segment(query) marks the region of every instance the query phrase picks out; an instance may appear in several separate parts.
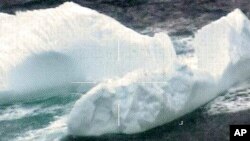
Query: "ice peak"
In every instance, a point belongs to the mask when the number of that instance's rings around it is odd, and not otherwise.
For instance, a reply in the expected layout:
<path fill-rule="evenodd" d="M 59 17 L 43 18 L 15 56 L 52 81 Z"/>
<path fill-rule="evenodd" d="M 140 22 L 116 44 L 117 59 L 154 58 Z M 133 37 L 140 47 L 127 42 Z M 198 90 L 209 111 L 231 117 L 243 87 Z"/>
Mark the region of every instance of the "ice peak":
<path fill-rule="evenodd" d="M 195 36 L 194 45 L 196 50 L 196 54 L 198 57 L 198 67 L 203 70 L 209 72 L 217 79 L 222 79 L 223 75 L 227 71 L 228 67 L 232 67 L 236 65 L 243 60 L 250 59 L 249 54 L 250 50 L 249 46 L 250 42 L 250 22 L 244 13 L 239 9 L 235 9 L 234 11 L 216 21 L 209 24 L 199 30 Z M 234 81 L 229 80 L 233 83 Z"/>
<path fill-rule="evenodd" d="M 250 24 L 250 23 L 246 15 L 239 9 L 236 9 L 230 13 L 226 16 L 224 18 L 228 23 L 229 24 L 234 27 L 236 28 L 234 29 L 240 30 L 238 31 L 243 30 L 243 26 L 249 26 Z"/>
<path fill-rule="evenodd" d="M 92 14 L 96 14 L 99 12 L 95 12 L 97 11 L 84 7 L 81 7 L 81 6 L 73 2 L 66 2 L 64 3 L 58 7 L 56 8 L 59 9 L 60 9 L 64 11 L 67 10 L 71 10 L 76 12 L 80 12 L 85 14 L 88 15 Z"/>
<path fill-rule="evenodd" d="M 245 16 L 243 12 L 242 13 L 241 9 L 238 8 L 234 9 L 230 14 L 229 12 L 228 16 L 232 15 L 236 15 L 237 16 L 238 15 Z"/>

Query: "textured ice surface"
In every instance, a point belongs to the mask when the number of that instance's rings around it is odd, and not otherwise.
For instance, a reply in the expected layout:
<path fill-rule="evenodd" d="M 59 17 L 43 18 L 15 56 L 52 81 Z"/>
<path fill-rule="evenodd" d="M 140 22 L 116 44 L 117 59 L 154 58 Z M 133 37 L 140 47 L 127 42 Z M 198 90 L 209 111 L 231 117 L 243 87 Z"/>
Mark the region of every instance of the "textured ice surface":
<path fill-rule="evenodd" d="M 173 120 L 193 110 L 215 97 L 217 93 L 216 86 L 213 80 L 209 75 L 198 72 L 193 72 L 185 66 L 180 66 L 175 69 L 145 72 L 147 71 L 137 71 L 129 74 L 120 79 L 107 81 L 100 84 L 91 90 L 80 99 L 76 103 L 70 114 L 68 125 L 69 133 L 73 135 L 83 136 L 86 135 L 99 135 L 107 133 L 124 133 L 128 134 L 141 132 Z"/>
<path fill-rule="evenodd" d="M 117 80 L 111 80 L 100 84 L 91 90 L 79 100 L 76 103 L 71 112 L 68 124 L 68 129 L 70 134 L 83 136 L 88 135 L 101 135 L 107 133 L 128 133 L 126 134 L 141 132 L 146 130 L 171 121 L 191 111 L 214 98 L 223 91 L 235 84 L 249 77 L 250 65 L 249 56 L 250 50 L 249 46 L 250 40 L 250 22 L 240 10 L 237 9 L 221 19 L 210 24 L 198 31 L 193 42 L 195 47 L 195 51 L 198 61 L 198 66 L 191 69 L 185 66 L 172 67 L 172 69 L 155 71 L 136 71 L 125 76 Z M 191 62 L 190 66 L 195 63 Z"/>
<path fill-rule="evenodd" d="M 59 91 L 52 94 L 45 90 L 58 88 L 63 90 L 64 86 L 68 86 L 73 82 L 98 82 L 105 79 L 123 75 L 135 69 L 141 68 L 148 69 L 153 69 L 171 66 L 175 58 L 175 54 L 170 40 L 167 34 L 158 34 L 152 37 L 141 35 L 122 25 L 113 19 L 88 8 L 85 8 L 73 3 L 66 3 L 56 8 L 22 12 L 20 12 L 15 15 L 0 14 L 0 94 L 0 104 L 16 101 L 45 97 L 51 95 L 58 95 Z M 43 90 L 46 95 L 42 96 L 35 95 L 37 91 Z"/>
<path fill-rule="evenodd" d="M 202 28 L 198 32 L 195 36 L 194 43 L 196 54 L 198 57 L 198 68 L 204 71 L 208 72 L 212 75 L 218 80 L 219 80 L 222 88 L 225 89 L 234 84 L 250 76 L 249 72 L 250 70 L 250 22 L 246 16 L 238 9 L 237 9 L 232 12 L 218 20 Z"/>

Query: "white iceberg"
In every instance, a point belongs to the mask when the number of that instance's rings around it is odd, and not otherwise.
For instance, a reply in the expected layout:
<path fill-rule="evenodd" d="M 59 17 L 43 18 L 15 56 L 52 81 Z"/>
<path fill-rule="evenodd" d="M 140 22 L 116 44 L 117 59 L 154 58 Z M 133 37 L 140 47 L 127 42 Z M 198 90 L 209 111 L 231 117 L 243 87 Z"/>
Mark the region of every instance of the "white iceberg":
<path fill-rule="evenodd" d="M 192 111 L 216 97 L 220 93 L 236 83 L 249 78 L 250 66 L 250 43 L 250 22 L 240 10 L 236 10 L 226 16 L 210 24 L 199 30 L 195 37 L 194 42 L 195 49 L 198 61 L 197 69 L 190 69 L 184 66 L 179 66 L 175 64 L 171 69 L 155 71 L 140 71 L 129 74 L 120 79 L 102 83 L 91 90 L 79 100 L 76 103 L 71 112 L 68 122 L 68 130 L 71 135 L 84 136 L 100 135 L 110 133 L 124 133 L 128 134 L 142 132 L 146 130 L 163 124 L 171 121 L 187 113 Z"/>
<path fill-rule="evenodd" d="M 203 71 L 208 72 L 216 79 L 220 81 L 221 89 L 226 89 L 238 82 L 250 77 L 250 72 L 250 26 L 250 22 L 246 16 L 238 9 L 237 9 L 232 12 L 218 20 L 206 26 L 199 30 L 195 36 L 194 43 L 195 51 L 198 58 L 198 68 Z"/>
<path fill-rule="evenodd" d="M 168 35 L 161 33 L 151 37 L 139 34 L 109 17 L 87 8 L 85 8 L 73 3 L 67 2 L 60 6 L 55 8 L 21 12 L 16 13 L 16 15 L 0 14 L 0 104 L 16 101 L 25 101 L 60 94 L 55 89 L 59 90 L 66 89 L 73 82 L 85 82 L 96 83 L 108 78 L 112 78 L 122 76 L 135 69 L 143 68 L 146 69 L 154 69 L 171 66 L 175 59 L 175 53 Z"/>

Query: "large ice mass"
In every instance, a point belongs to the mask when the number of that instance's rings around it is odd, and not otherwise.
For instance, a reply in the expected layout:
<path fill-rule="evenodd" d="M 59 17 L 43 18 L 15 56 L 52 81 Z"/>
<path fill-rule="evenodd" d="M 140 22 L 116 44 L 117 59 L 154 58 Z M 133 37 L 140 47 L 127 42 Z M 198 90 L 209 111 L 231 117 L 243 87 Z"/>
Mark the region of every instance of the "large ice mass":
<path fill-rule="evenodd" d="M 250 74 L 250 28 L 250 22 L 246 16 L 238 9 L 237 9 L 232 12 L 218 20 L 206 26 L 199 30 L 195 37 L 194 42 L 195 49 L 198 60 L 198 68 L 206 72 L 209 72 L 214 78 L 218 80 L 221 88 L 225 90 L 234 84 L 244 79 L 249 78 Z"/>
<path fill-rule="evenodd" d="M 71 112 L 68 123 L 69 134 L 80 136 L 100 135 L 110 133 L 124 133 L 128 134 L 141 132 L 146 130 L 171 121 L 189 112 L 190 112 L 214 98 L 229 87 L 240 81 L 249 77 L 250 64 L 249 57 L 250 50 L 249 46 L 250 38 L 250 22 L 242 12 L 237 9 L 226 16 L 204 27 L 195 35 L 194 44 L 198 62 L 197 70 L 188 68 L 184 65 L 175 64 L 169 69 L 163 69 L 161 70 L 153 69 L 149 71 L 144 70 L 132 72 L 119 79 L 113 79 L 99 84 L 84 95 L 76 103 Z"/>
<path fill-rule="evenodd" d="M 69 115 L 68 130 L 71 135 L 83 136 L 100 135 L 110 133 L 124 133 L 128 134 L 141 132 L 166 123 L 194 110 L 214 98 L 220 93 L 236 83 L 248 78 L 250 70 L 250 22 L 244 14 L 238 9 L 201 29 L 196 33 L 194 41 L 195 52 L 198 62 L 197 67 L 192 68 L 179 64 L 169 36 L 162 33 L 157 34 L 153 37 L 142 35 L 122 25 L 113 19 L 90 9 L 69 2 L 55 8 L 22 12 L 11 15 L 0 13 L 0 104 L 4 104 L 19 101 L 25 102 L 29 100 L 39 99 L 65 93 L 74 90 L 82 91 L 78 83 L 97 84 L 77 101 Z"/>
<path fill-rule="evenodd" d="M 16 15 L 0 14 L 0 104 L 16 101 L 25 101 L 29 99 L 41 98 L 46 96 L 56 95 L 61 92 L 55 91 L 55 88 L 61 90 L 65 87 L 70 90 L 68 87 L 72 82 L 91 82 L 95 83 L 109 78 L 120 77 L 133 70 L 141 68 L 148 70 L 171 66 L 175 58 L 175 54 L 170 39 L 167 35 L 160 33 L 152 37 L 141 35 L 130 29 L 122 25 L 113 19 L 90 9 L 82 7 L 76 4 L 67 2 L 57 8 L 20 12 L 16 13 Z"/>
<path fill-rule="evenodd" d="M 208 101 L 216 95 L 216 87 L 213 78 L 200 72 L 192 72 L 187 66 L 179 66 L 175 69 L 161 70 L 148 72 L 141 70 L 130 73 L 120 79 L 104 82 L 98 85 L 87 93 L 83 95 L 81 99 L 77 101 L 70 115 L 68 123 L 68 127 L 70 134 L 80 136 L 86 135 L 84 136 L 100 135 L 108 133 L 124 133 L 128 134 L 141 132 L 173 120 L 193 110 Z"/>

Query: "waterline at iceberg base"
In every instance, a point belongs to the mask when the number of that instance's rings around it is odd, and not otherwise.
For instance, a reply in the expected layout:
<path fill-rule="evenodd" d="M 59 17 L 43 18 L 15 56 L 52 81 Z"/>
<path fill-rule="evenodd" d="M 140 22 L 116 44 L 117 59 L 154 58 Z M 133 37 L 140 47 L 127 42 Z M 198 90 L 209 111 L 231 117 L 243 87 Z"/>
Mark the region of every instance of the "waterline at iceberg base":
<path fill-rule="evenodd" d="M 198 30 L 190 42 L 193 51 L 177 55 L 175 50 L 176 46 L 175 41 L 165 33 L 159 33 L 152 37 L 139 34 L 109 17 L 92 10 L 73 3 L 66 3 L 54 8 L 16 13 L 16 15 L 1 14 L 0 33 L 0 105 L 0 124 L 5 126 L 0 130 L 0 134 L 4 140 L 108 140 L 116 139 L 121 140 L 154 140 L 157 134 L 159 138 L 166 139 L 182 138 L 187 135 L 187 140 L 195 139 L 193 134 L 197 134 L 198 139 L 225 139 L 227 135 L 218 136 L 207 130 L 214 130 L 219 122 L 222 128 L 231 123 L 245 123 L 250 121 L 240 116 L 249 113 L 250 105 L 239 105 L 241 103 L 248 103 L 249 99 L 248 87 L 243 87 L 248 81 L 250 69 L 249 43 L 250 35 L 250 23 L 246 16 L 238 9 Z M 233 91 L 234 86 L 241 90 Z M 239 121 L 231 120 L 238 117 Z M 206 134 L 213 134 L 215 138 Z M 234 103 L 240 106 L 235 108 Z M 19 127 L 24 127 L 21 132 Z M 203 129 L 199 133 L 197 129 Z M 223 129 L 223 133 L 228 133 Z"/>
<path fill-rule="evenodd" d="M 201 107 L 193 112 L 164 125 L 156 127 L 147 131 L 141 133 L 131 134 L 109 134 L 98 136 L 76 136 L 68 135 L 62 138 L 61 141 L 112 141 L 116 140 L 127 141 L 164 141 L 168 140 L 173 141 L 186 140 L 184 141 L 204 140 L 211 141 L 209 140 L 220 141 L 229 140 L 229 133 L 228 126 L 234 124 L 250 124 L 249 120 L 250 112 L 249 110 L 245 110 L 237 112 L 214 115 L 204 113 L 206 107 Z"/>

